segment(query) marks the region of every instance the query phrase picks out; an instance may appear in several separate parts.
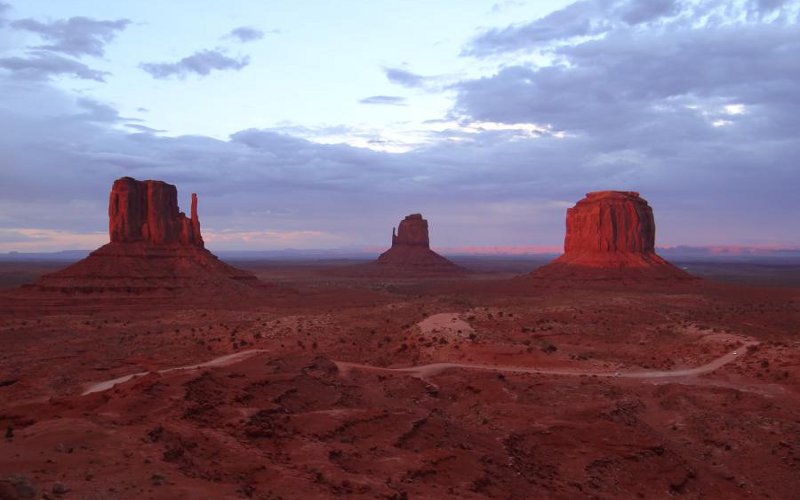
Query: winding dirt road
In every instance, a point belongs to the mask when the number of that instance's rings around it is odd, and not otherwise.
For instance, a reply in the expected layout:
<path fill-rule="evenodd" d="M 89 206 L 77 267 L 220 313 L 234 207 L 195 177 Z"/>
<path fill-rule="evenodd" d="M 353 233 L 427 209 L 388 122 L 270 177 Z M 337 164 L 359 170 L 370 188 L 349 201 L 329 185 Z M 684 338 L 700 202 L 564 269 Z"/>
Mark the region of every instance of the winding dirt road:
<path fill-rule="evenodd" d="M 175 371 L 199 369 L 199 368 L 225 366 L 237 363 L 254 355 L 266 351 L 262 349 L 248 350 L 222 356 L 203 363 L 183 366 L 160 370 L 157 373 L 161 374 Z M 112 388 L 117 385 L 145 375 L 152 372 L 138 372 L 109 380 L 92 384 L 86 387 L 84 391 L 81 395 L 86 395 L 105 391 Z"/>
<path fill-rule="evenodd" d="M 405 373 L 418 378 L 425 379 L 441 373 L 449 369 L 466 369 L 513 373 L 523 373 L 578 376 L 617 377 L 622 378 L 645 379 L 694 376 L 712 372 L 738 358 L 751 346 L 758 345 L 757 341 L 751 341 L 745 343 L 736 349 L 708 363 L 698 367 L 685 369 L 661 371 L 655 370 L 627 371 L 591 371 L 575 368 L 544 368 L 498 365 L 490 365 L 459 363 L 436 363 L 404 368 L 387 368 L 346 362 L 334 361 L 340 371 L 345 373 L 349 370 L 356 369 L 386 372 Z"/>
<path fill-rule="evenodd" d="M 734 350 L 699 367 L 666 371 L 654 370 L 624 371 L 590 371 L 578 368 L 544 368 L 498 365 L 490 365 L 442 362 L 403 368 L 390 368 L 339 361 L 333 361 L 339 369 L 344 375 L 351 370 L 360 370 L 407 374 L 424 380 L 450 369 L 462 369 L 512 373 L 524 373 L 569 376 L 589 376 L 640 379 L 653 379 L 698 376 L 712 372 L 742 356 L 748 348 L 760 344 L 754 340 L 744 343 Z M 231 365 L 265 351 L 260 349 L 244 351 L 219 357 L 203 363 L 171 368 L 157 371 L 164 373 L 183 370 L 192 370 L 201 368 Z M 94 383 L 86 387 L 82 395 L 86 395 L 105 391 L 117 385 L 147 374 L 150 372 L 139 372 L 105 381 Z"/>

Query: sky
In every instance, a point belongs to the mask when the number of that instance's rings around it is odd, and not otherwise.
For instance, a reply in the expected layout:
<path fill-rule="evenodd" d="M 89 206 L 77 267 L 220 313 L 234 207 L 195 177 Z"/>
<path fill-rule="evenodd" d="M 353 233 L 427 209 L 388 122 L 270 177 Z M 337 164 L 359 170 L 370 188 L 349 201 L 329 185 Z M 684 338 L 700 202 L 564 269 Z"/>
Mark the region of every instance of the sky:
<path fill-rule="evenodd" d="M 589 191 L 612 189 L 639 191 L 655 210 L 658 245 L 800 247 L 800 0 L 665 0 L 493 1 L 439 0 L 427 2 L 380 0 L 207 1 L 9 0 L 0 4 L 0 252 L 92 249 L 108 241 L 107 202 L 115 178 L 159 179 L 178 185 L 180 207 L 187 210 L 191 192 L 197 192 L 204 237 L 210 250 L 322 249 L 389 246 L 391 229 L 407 214 L 420 212 L 429 220 L 433 247 L 518 247 L 556 249 L 563 244 L 565 211 Z"/>

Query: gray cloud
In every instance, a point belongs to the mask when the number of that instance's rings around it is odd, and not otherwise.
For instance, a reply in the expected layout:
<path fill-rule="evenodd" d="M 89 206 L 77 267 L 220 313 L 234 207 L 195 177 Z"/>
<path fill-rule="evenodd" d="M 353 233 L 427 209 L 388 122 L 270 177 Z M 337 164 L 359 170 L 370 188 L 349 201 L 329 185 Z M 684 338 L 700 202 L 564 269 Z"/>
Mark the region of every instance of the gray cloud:
<path fill-rule="evenodd" d="M 263 39 L 265 35 L 264 31 L 253 27 L 243 26 L 232 30 L 225 36 L 228 38 L 232 38 L 244 43 L 255 41 Z"/>
<path fill-rule="evenodd" d="M 582 181 L 586 189 L 627 185 L 659 201 L 662 196 L 670 198 L 670 208 L 660 218 L 668 227 L 678 224 L 681 212 L 688 209 L 713 211 L 715 220 L 730 220 L 731 226 L 705 225 L 708 237 L 725 238 L 725 228 L 736 227 L 730 216 L 734 212 L 749 224 L 769 213 L 779 218 L 779 211 L 799 208 L 788 185 L 800 184 L 800 171 L 794 168 L 800 149 L 793 136 L 800 124 L 800 68 L 794 55 L 800 44 L 796 13 L 765 18 L 745 15 L 753 4 L 741 2 L 736 9 L 709 3 L 683 4 L 679 10 L 670 2 L 638 3 L 624 2 L 596 21 L 608 28 L 603 36 L 575 43 L 555 45 L 550 49 L 557 62 L 550 65 L 505 64 L 492 76 L 460 82 L 454 113 L 466 121 L 540 124 L 565 133 L 554 158 L 539 151 L 535 159 L 562 166 L 565 172 L 551 172 L 570 186 Z M 484 54 L 531 50 L 532 44 L 519 28 L 487 32 L 491 36 L 478 38 Z M 629 26 L 655 19 L 661 24 L 644 30 Z M 766 240 L 783 238 L 777 225 L 772 225 L 772 236 L 761 233 Z M 542 42 L 565 35 L 540 32 Z M 588 13 L 587 2 L 578 2 L 564 10 L 580 8 Z M 712 199 L 727 207 L 727 213 L 710 206 Z M 541 19 L 524 25 L 542 28 Z M 697 237 L 701 233 L 695 228 L 686 237 Z M 583 180 L 571 173 L 583 172 Z M 498 38 L 497 33 L 515 34 Z M 626 12 L 633 17 L 617 17 Z"/>
<path fill-rule="evenodd" d="M 791 96 L 799 90 L 800 70 L 789 47 L 800 45 L 800 30 L 790 26 L 754 24 L 745 26 L 723 26 L 658 34 L 637 34 L 627 31 L 611 34 L 604 38 L 558 49 L 557 53 L 570 63 L 536 68 L 519 65 L 505 67 L 493 76 L 460 83 L 457 110 L 476 119 L 509 123 L 528 122 L 553 125 L 558 128 L 576 131 L 608 133 L 608 126 L 620 131 L 635 126 L 644 120 L 657 122 L 659 114 L 690 110 L 687 106 L 719 106 L 735 103 L 766 106 L 758 111 L 780 113 L 789 105 L 798 105 L 798 99 Z M 699 117 L 699 112 L 693 111 L 687 115 Z"/>
<path fill-rule="evenodd" d="M 0 2 L 0 27 L 4 26 L 6 22 L 6 20 L 5 16 L 11 6 L 7 3 L 4 2 Z"/>
<path fill-rule="evenodd" d="M 249 65 L 249 57 L 234 58 L 227 56 L 220 50 L 202 50 L 190 56 L 185 57 L 174 63 L 142 63 L 140 67 L 156 79 L 165 79 L 174 76 L 184 78 L 190 74 L 205 76 L 216 70 L 220 71 L 231 70 L 238 71 Z"/>
<path fill-rule="evenodd" d="M 366 104 L 391 105 L 401 106 L 406 104 L 406 98 L 398 96 L 394 96 L 376 95 L 377 96 L 372 96 L 359 100 L 359 103 Z"/>
<path fill-rule="evenodd" d="M 261 230 L 323 230 L 338 234 L 355 244 L 385 244 L 386 230 L 405 214 L 421 210 L 431 221 L 435 245 L 467 245 L 558 244 L 563 238 L 564 207 L 590 190 L 607 188 L 640 190 L 656 209 L 660 243 L 726 243 L 725 227 L 737 227 L 737 233 L 765 241 L 778 236 L 787 239 L 800 204 L 793 192 L 800 179 L 793 163 L 799 151 L 793 138 L 754 141 L 742 130 L 710 127 L 691 110 L 658 115 L 664 126 L 636 122 L 614 135 L 583 134 L 561 139 L 549 134 L 525 141 L 491 131 L 461 135 L 458 142 L 447 141 L 444 135 L 430 146 L 402 154 L 389 154 L 338 144 L 319 144 L 273 130 L 247 129 L 221 140 L 200 136 L 167 137 L 139 131 L 129 133 L 115 126 L 119 114 L 101 103 L 74 100 L 48 86 L 11 85 L 7 82 L 0 87 L 12 107 L 0 109 L 0 123 L 7 131 L 0 139 L 0 228 L 39 227 L 91 232 L 105 227 L 107 193 L 112 180 L 123 175 L 161 179 L 178 184 L 184 205 L 190 192 L 200 193 L 203 224 L 210 229 Z"/>
<path fill-rule="evenodd" d="M 80 112 L 76 113 L 72 119 L 83 120 L 90 122 L 106 123 L 113 124 L 128 120 L 119 115 L 119 113 L 113 106 L 87 98 L 79 98 L 75 100 L 77 105 L 80 109 Z"/>
<path fill-rule="evenodd" d="M 12 73 L 17 78 L 32 80 L 46 80 L 54 76 L 63 75 L 73 76 L 78 78 L 103 82 L 105 77 L 108 73 L 92 69 L 86 65 L 77 61 L 54 54 L 46 53 L 35 53 L 28 57 L 20 57 L 16 56 L 0 58 L 0 67 Z"/>
<path fill-rule="evenodd" d="M 177 184 L 184 209 L 190 192 L 198 192 L 204 229 L 326 231 L 342 236 L 351 244 L 388 244 L 389 229 L 405 214 L 420 211 L 430 220 L 434 245 L 480 245 L 559 244 L 563 239 L 564 208 L 592 189 L 627 189 L 641 191 L 656 211 L 659 244 L 798 243 L 800 203 L 795 191 L 800 183 L 798 131 L 800 124 L 800 68 L 794 56 L 800 40 L 796 24 L 780 14 L 784 4 L 763 20 L 704 23 L 688 8 L 660 18 L 664 29 L 626 23 L 616 9 L 605 18 L 613 27 L 601 38 L 553 47 L 558 64 L 535 67 L 500 58 L 496 74 L 455 84 L 456 106 L 429 143 L 406 153 L 384 153 L 338 144 L 322 144 L 296 137 L 308 130 L 246 129 L 224 140 L 201 136 L 160 136 L 142 124 L 130 123 L 108 104 L 74 98 L 44 81 L 21 81 L 0 72 L 0 128 L 0 232 L 27 226 L 89 232 L 107 228 L 106 199 L 112 180 L 123 175 L 161 179 Z M 527 136 L 482 122 L 551 124 L 551 131 Z"/>
<path fill-rule="evenodd" d="M 627 23 L 632 25 L 639 24 L 675 14 L 678 12 L 680 5 L 677 0 L 633 0 L 622 6 L 621 18 Z"/>
<path fill-rule="evenodd" d="M 66 20 L 58 20 L 46 23 L 30 19 L 22 19 L 11 22 L 11 26 L 16 29 L 35 33 L 45 40 L 53 42 L 52 44 L 37 47 L 37 48 L 77 56 L 89 55 L 98 57 L 103 56 L 106 44 L 112 41 L 117 33 L 125 29 L 131 20 L 123 19 L 112 21 L 97 20 L 85 17 L 73 17 Z"/>
<path fill-rule="evenodd" d="M 608 21 L 603 17 L 613 4 L 613 0 L 581 0 L 541 18 L 525 24 L 518 24 L 499 29 L 492 29 L 482 34 L 472 41 L 470 45 L 464 49 L 463 55 L 483 56 L 541 46 L 550 42 L 581 36 L 591 35 L 603 32 L 608 29 Z"/>
<path fill-rule="evenodd" d="M 502 28 L 492 28 L 475 37 L 462 51 L 462 56 L 487 57 L 511 52 L 532 51 L 546 52 L 569 41 L 583 37 L 601 37 L 606 34 L 630 28 L 634 29 L 644 24 L 656 25 L 677 24 L 690 29 L 694 23 L 703 22 L 713 25 L 721 23 L 736 24 L 750 12 L 755 19 L 776 12 L 785 13 L 787 18 L 792 18 L 790 3 L 783 0 L 736 0 L 732 1 L 712 0 L 693 1 L 681 0 L 579 0 L 545 16 L 525 23 L 515 24 Z"/>
<path fill-rule="evenodd" d="M 160 129 L 156 129 L 139 124 L 134 124 L 128 123 L 124 126 L 141 133 L 157 133 L 166 132 L 166 130 Z"/>
<path fill-rule="evenodd" d="M 399 68 L 384 68 L 385 75 L 386 75 L 390 82 L 406 87 L 413 88 L 423 87 L 425 84 L 428 78 Z"/>
<path fill-rule="evenodd" d="M 769 12 L 781 7 L 786 4 L 788 0 L 756 0 L 755 3 L 758 10 L 764 12 Z"/>

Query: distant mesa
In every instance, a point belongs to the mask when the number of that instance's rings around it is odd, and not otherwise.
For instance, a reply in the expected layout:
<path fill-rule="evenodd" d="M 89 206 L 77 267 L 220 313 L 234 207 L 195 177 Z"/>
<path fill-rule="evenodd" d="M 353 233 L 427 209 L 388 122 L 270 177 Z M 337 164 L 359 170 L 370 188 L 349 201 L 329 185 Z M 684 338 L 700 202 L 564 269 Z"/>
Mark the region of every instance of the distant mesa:
<path fill-rule="evenodd" d="M 586 279 L 652 278 L 659 279 L 694 279 L 688 274 L 674 266 L 655 253 L 655 225 L 653 212 L 647 201 L 640 197 L 639 192 L 625 191 L 599 191 L 589 193 L 573 207 L 567 210 L 564 254 L 549 264 L 534 271 L 531 276 L 538 278 L 565 279 L 569 278 Z"/>
<path fill-rule="evenodd" d="M 225 264 L 204 247 L 197 210 L 197 195 L 192 193 L 191 217 L 187 218 L 178 208 L 176 187 L 163 181 L 151 180 L 140 181 L 124 176 L 113 183 L 109 201 L 109 230 L 110 242 L 91 253 L 88 257 L 60 271 L 43 276 L 32 288 L 42 291 L 101 293 L 107 292 L 138 293 L 160 291 L 191 290 L 195 292 L 202 289 L 215 294 L 221 294 L 263 285 L 254 275 Z"/>
<path fill-rule="evenodd" d="M 464 273 L 464 269 L 430 249 L 428 221 L 423 218 L 421 214 L 412 214 L 405 217 L 400 223 L 396 230 L 393 229 L 391 248 L 379 256 L 375 263 L 382 269 L 398 271 L 432 273 L 436 274 L 443 273 Z"/>

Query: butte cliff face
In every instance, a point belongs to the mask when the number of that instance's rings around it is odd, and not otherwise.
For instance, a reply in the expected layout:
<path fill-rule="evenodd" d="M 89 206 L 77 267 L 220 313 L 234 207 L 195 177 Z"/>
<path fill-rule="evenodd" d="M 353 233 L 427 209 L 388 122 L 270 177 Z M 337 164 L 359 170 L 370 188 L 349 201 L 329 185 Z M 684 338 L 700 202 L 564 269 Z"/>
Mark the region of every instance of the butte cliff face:
<path fill-rule="evenodd" d="M 406 216 L 400 223 L 395 233 L 393 229 L 391 248 L 378 257 L 376 264 L 384 269 L 402 273 L 406 272 L 413 273 L 417 272 L 437 274 L 442 273 L 462 273 L 463 269 L 430 249 L 428 221 L 423 218 L 421 214 L 413 214 Z"/>
<path fill-rule="evenodd" d="M 251 274 L 228 265 L 221 261 L 204 247 L 197 210 L 197 195 L 192 193 L 191 217 L 187 218 L 178 208 L 176 186 L 156 180 L 140 181 L 124 176 L 113 183 L 109 200 L 109 243 L 92 252 L 87 258 L 58 272 L 43 276 L 32 288 L 41 291 L 56 291 L 64 293 L 170 293 L 175 291 L 188 290 L 195 294 L 206 292 L 210 294 L 232 293 L 263 284 Z"/>
<path fill-rule="evenodd" d="M 637 192 L 625 191 L 601 191 L 589 193 L 573 207 L 567 210 L 565 246 L 564 254 L 551 263 L 533 272 L 534 277 L 599 279 L 638 278 L 689 279 L 689 275 L 658 256 L 655 251 L 655 224 L 652 208 Z"/>
<path fill-rule="evenodd" d="M 644 254 L 655 253 L 655 224 L 652 209 L 644 199 L 637 192 L 619 191 L 603 191 L 589 193 L 573 207 L 567 210 L 565 254 L 596 254 L 600 255 L 629 254 Z"/>
<path fill-rule="evenodd" d="M 177 190 L 175 186 L 161 181 L 152 180 L 138 181 L 129 177 L 122 177 L 113 183 L 109 203 L 109 224 L 110 242 L 115 243 L 148 242 L 158 245 L 179 243 L 185 245 L 194 245 L 202 248 L 203 244 L 197 212 L 197 195 L 193 192 L 191 218 L 187 218 L 178 208 L 177 199 Z"/>
<path fill-rule="evenodd" d="M 393 228 L 392 243 L 392 247 L 399 246 L 404 246 L 430 248 L 428 225 L 428 221 L 423 218 L 421 214 L 412 214 L 405 217 L 400 223 L 396 232 Z"/>

